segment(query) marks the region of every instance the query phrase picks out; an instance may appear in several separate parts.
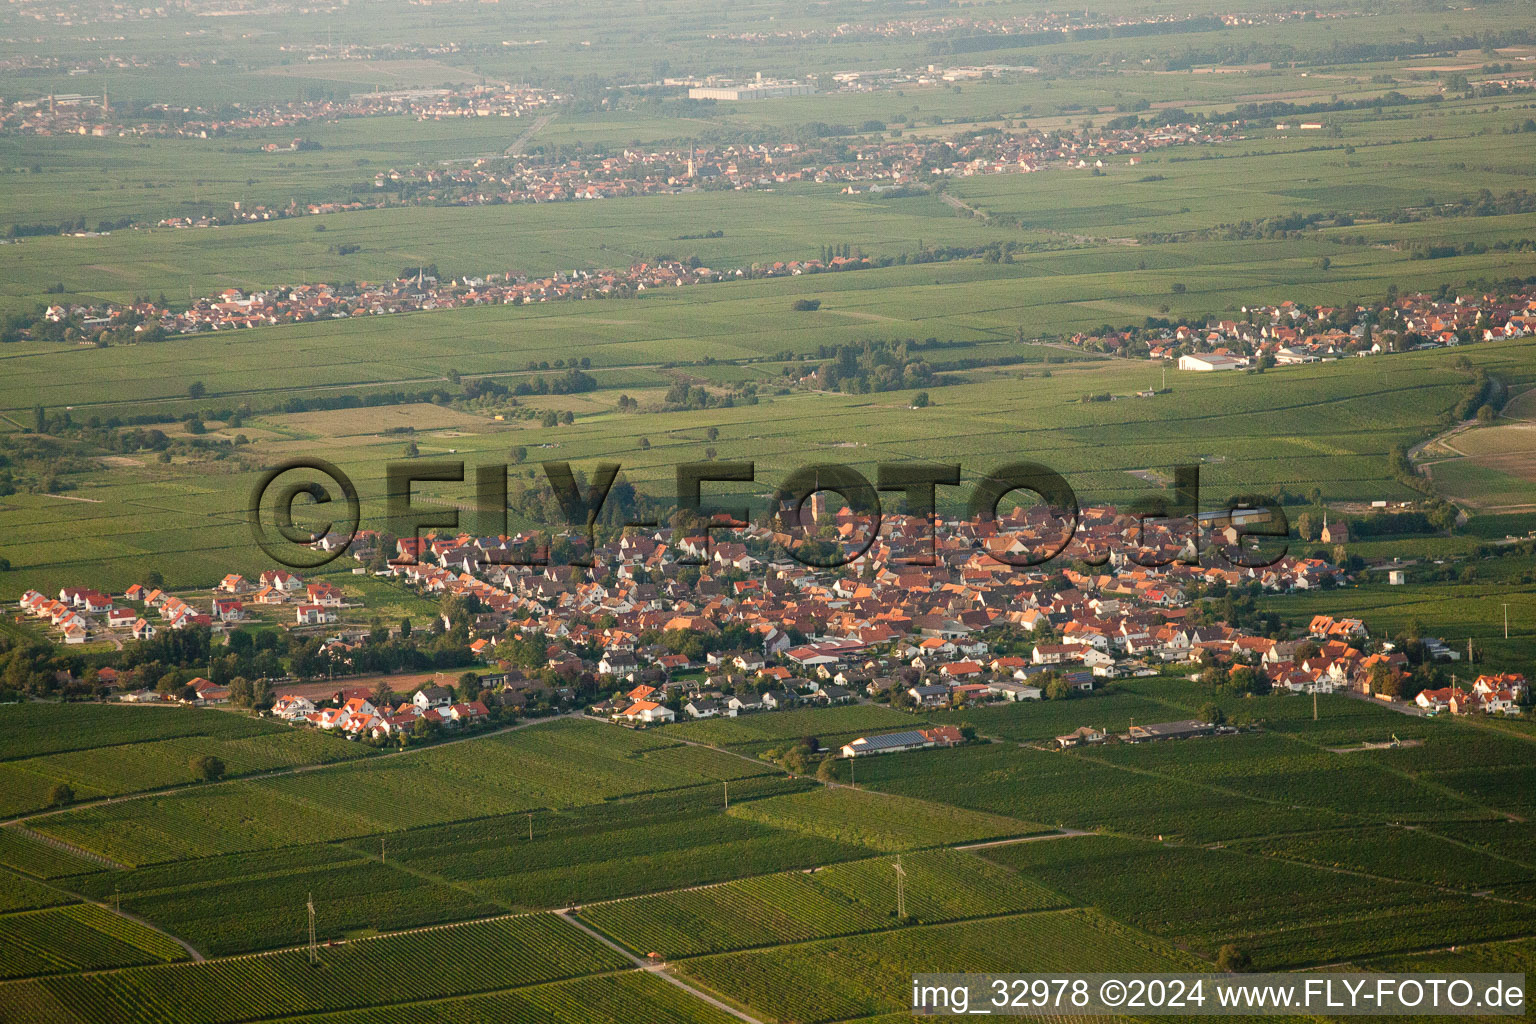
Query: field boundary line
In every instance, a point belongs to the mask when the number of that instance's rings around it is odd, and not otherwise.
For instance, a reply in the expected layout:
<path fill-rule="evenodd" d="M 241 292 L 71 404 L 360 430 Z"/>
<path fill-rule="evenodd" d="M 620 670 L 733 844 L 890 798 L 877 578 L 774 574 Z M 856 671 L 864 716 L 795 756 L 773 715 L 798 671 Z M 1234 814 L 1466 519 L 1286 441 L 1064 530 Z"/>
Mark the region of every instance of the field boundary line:
<path fill-rule="evenodd" d="M 1055 832 L 993 840 L 950 847 L 956 850 L 967 851 L 1034 842 L 1097 835 L 1094 831 L 1071 828 L 1063 828 Z"/>

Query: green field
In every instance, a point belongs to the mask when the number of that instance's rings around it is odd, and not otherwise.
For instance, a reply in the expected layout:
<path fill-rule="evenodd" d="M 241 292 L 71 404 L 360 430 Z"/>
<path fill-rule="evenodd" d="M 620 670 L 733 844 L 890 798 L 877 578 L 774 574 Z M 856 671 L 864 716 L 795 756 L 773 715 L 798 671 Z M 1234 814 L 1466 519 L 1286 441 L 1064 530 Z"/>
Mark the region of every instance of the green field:
<path fill-rule="evenodd" d="M 896 917 L 894 861 L 883 858 L 842 864 L 813 871 L 764 876 L 690 891 L 598 904 L 582 908 L 581 917 L 633 950 L 658 951 L 671 958 L 880 930 L 905 923 Z M 970 855 L 947 850 L 908 855 L 901 863 L 910 893 L 905 905 L 909 917 L 924 924 L 1063 906 L 1061 897 Z"/>
<path fill-rule="evenodd" d="M 1013 868 L 1107 914 L 1212 957 L 1222 944 L 1233 943 L 1250 954 L 1258 971 L 1303 968 L 1351 959 L 1359 949 L 1381 954 L 1488 938 L 1524 935 L 1529 926 L 1530 904 L 1499 903 L 1444 893 L 1427 886 L 1387 882 L 1362 875 L 1289 864 L 1236 852 L 1103 837 L 999 847 L 982 852 L 987 858 Z"/>

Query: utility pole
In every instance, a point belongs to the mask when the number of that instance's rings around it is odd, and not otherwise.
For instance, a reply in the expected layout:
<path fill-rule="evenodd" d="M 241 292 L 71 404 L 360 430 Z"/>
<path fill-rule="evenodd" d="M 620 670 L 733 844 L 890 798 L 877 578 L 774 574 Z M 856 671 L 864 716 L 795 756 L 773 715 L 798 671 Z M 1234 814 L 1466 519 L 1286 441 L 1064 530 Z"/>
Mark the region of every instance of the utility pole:
<path fill-rule="evenodd" d="M 1317 691 L 1315 685 L 1312 692 L 1313 700 L 1313 720 L 1318 721 L 1318 700 Z"/>
<path fill-rule="evenodd" d="M 728 781 L 723 781 L 724 793 L 724 809 L 728 811 L 729 805 L 729 794 Z"/>
<path fill-rule="evenodd" d="M 899 921 L 906 921 L 906 916 L 904 897 L 904 884 L 905 872 L 898 855 L 895 863 L 892 865 L 897 878 L 897 916 Z"/>
<path fill-rule="evenodd" d="M 530 843 L 534 838 L 534 830 L 533 815 L 530 811 L 528 815 L 529 831 L 529 835 Z"/>
<path fill-rule="evenodd" d="M 381 853 L 380 858 L 381 864 L 384 864 L 386 860 L 386 842 L 385 838 L 381 836 Z"/>
<path fill-rule="evenodd" d="M 318 966 L 318 954 L 316 938 L 315 909 L 311 891 L 306 905 L 308 916 L 309 935 L 308 954 L 311 966 Z"/>
<path fill-rule="evenodd" d="M 1500 603 L 1503 610 L 1504 624 L 1504 637 L 1507 641 L 1509 637 L 1509 632 L 1508 603 Z"/>

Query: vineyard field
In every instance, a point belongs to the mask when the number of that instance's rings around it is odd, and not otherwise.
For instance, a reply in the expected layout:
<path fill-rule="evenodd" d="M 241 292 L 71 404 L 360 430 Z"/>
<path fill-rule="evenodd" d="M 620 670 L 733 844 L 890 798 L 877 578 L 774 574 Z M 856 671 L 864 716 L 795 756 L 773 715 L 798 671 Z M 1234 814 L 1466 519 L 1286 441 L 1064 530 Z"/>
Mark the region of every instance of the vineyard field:
<path fill-rule="evenodd" d="M 643 792 L 680 789 L 706 782 L 774 772 L 726 754 L 584 722 L 560 720 L 470 744 L 459 743 L 274 778 L 224 783 L 121 804 L 99 805 L 39 819 L 38 831 L 127 864 L 138 865 L 320 841 L 334 841 L 453 821 L 608 800 Z"/>
<path fill-rule="evenodd" d="M 756 877 L 713 887 L 599 904 L 583 908 L 582 917 L 637 952 L 658 951 L 670 958 L 785 943 L 897 927 L 895 874 L 890 856 L 821 868 Z M 934 850 L 906 855 L 901 862 L 906 875 L 907 915 L 923 924 L 1066 906 L 1065 901 L 1040 886 L 969 854 L 948 850 Z"/>
<path fill-rule="evenodd" d="M 730 808 L 730 814 L 776 827 L 801 831 L 839 841 L 887 851 L 894 851 L 1029 834 L 1043 829 L 1026 821 L 934 803 L 838 786 L 789 796 L 771 798 Z"/>
<path fill-rule="evenodd" d="M 493 915 L 505 911 L 505 906 L 378 861 L 378 851 L 366 859 L 351 851 L 334 850 L 338 858 L 302 867 L 284 865 L 285 851 L 260 856 L 227 858 L 223 879 L 181 882 L 174 866 L 101 876 L 93 887 L 106 899 L 120 885 L 124 909 L 161 925 L 209 955 L 225 955 L 296 945 L 307 939 L 306 902 L 312 898 L 316 907 L 317 933 L 321 940 L 341 939 L 358 932 L 397 930 Z"/>
<path fill-rule="evenodd" d="M 8 979 L 73 971 L 169 962 L 187 957 L 183 947 L 153 930 L 94 905 L 77 903 L 67 906 L 0 916 L 0 978 Z"/>
<path fill-rule="evenodd" d="M 1239 844 L 1244 848 L 1275 857 L 1305 861 L 1326 867 L 1337 867 L 1380 876 L 1473 891 L 1536 881 L 1536 866 L 1516 863 L 1494 856 L 1481 856 L 1423 829 L 1381 826 L 1295 836 L 1281 836 Z"/>
<path fill-rule="evenodd" d="M 1089 829 L 1101 827 L 1135 834 L 1178 836 L 1194 841 L 1209 842 L 1344 824 L 1346 818 L 1336 813 L 1261 802 L 1228 793 L 1218 793 L 1186 781 L 1119 768 L 1078 755 L 992 744 L 953 750 L 865 759 L 858 769 L 858 782 L 876 789 L 1059 826 Z"/>
<path fill-rule="evenodd" d="M 683 960 L 677 966 L 684 975 L 738 1000 L 758 1014 L 802 1024 L 817 1024 L 909 1009 L 911 977 L 942 963 L 947 971 L 979 973 L 1118 970 L 1147 972 L 1197 969 L 1197 962 L 1162 943 L 1136 935 L 1091 911 L 1069 910 L 974 922 L 919 927 Z"/>
<path fill-rule="evenodd" d="M 75 898 L 54 888 L 0 869 L 0 914 L 8 914 L 16 911 L 39 909 L 75 902 Z"/>
<path fill-rule="evenodd" d="M 102 863 L 76 856 L 46 844 L 14 827 L 0 827 L 0 865 L 37 878 L 48 879 L 102 870 Z"/>
<path fill-rule="evenodd" d="M 1271 860 L 1231 850 L 1214 850 L 1108 837 L 1091 837 L 1064 842 L 1014 845 L 983 851 L 986 858 L 1011 867 L 1109 915 L 1213 958 L 1221 945 L 1231 942 L 1248 952 L 1259 970 L 1281 970 L 1334 962 L 1347 956 L 1347 949 L 1411 949 L 1466 940 L 1482 932 L 1506 935 L 1529 921 L 1529 909 L 1445 894 L 1421 885 L 1397 883 Z M 1233 896 L 1213 902 L 1207 894 L 1214 889 Z"/>
<path fill-rule="evenodd" d="M 175 1024 L 217 1024 L 389 1004 L 403 991 L 420 1000 L 538 983 L 623 968 L 630 962 L 549 914 L 446 927 L 376 939 L 359 940 L 323 949 L 320 967 L 310 967 L 302 950 L 229 960 L 138 969 L 106 974 L 57 976 L 33 982 L 42 992 L 20 992 L 11 1000 L 9 989 L 0 989 L 0 1022 L 22 1024 L 28 1020 L 9 1009 L 53 1001 L 78 1020 Z"/>

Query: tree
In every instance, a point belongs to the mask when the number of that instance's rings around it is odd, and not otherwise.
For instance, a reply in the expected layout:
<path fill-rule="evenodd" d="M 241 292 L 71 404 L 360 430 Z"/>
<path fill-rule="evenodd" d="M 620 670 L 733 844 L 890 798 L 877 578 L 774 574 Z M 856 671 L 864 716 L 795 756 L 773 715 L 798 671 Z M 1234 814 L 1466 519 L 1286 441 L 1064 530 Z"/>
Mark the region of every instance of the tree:
<path fill-rule="evenodd" d="M 1494 408 L 1488 404 L 1484 404 L 1477 410 L 1476 417 L 1480 424 L 1490 424 L 1496 419 L 1497 414 Z"/>
<path fill-rule="evenodd" d="M 929 406 L 931 400 L 928 391 L 922 391 L 913 396 L 912 407 L 917 408 L 925 408 Z"/>
<path fill-rule="evenodd" d="M 1224 725 L 1227 719 L 1224 711 L 1215 702 L 1207 702 L 1201 706 L 1198 713 L 1200 720 L 1213 725 Z"/>
<path fill-rule="evenodd" d="M 225 763 L 218 757 L 210 755 L 198 755 L 189 760 L 189 766 L 195 779 L 212 782 L 222 778 L 226 769 Z"/>
<path fill-rule="evenodd" d="M 206 385 L 201 381 L 194 381 L 187 387 L 187 393 L 189 398 L 195 400 L 203 398 L 207 394 Z"/>
<path fill-rule="evenodd" d="M 401 638 L 410 638 L 412 628 L 409 618 L 402 618 L 399 628 L 399 634 Z"/>
<path fill-rule="evenodd" d="M 1228 973 L 1238 973 L 1250 971 L 1252 967 L 1251 957 L 1246 953 L 1232 944 L 1225 944 L 1219 951 L 1217 961 L 1217 970 Z"/>
<path fill-rule="evenodd" d="M 230 702 L 241 707 L 251 707 L 253 703 L 254 691 L 251 683 L 245 676 L 236 676 L 230 680 L 228 685 Z"/>
<path fill-rule="evenodd" d="M 1067 699 L 1073 696 L 1075 692 L 1071 685 L 1065 678 L 1053 674 L 1044 687 L 1044 696 L 1049 700 L 1060 700 Z"/>
<path fill-rule="evenodd" d="M 1239 665 L 1232 668 L 1228 674 L 1226 682 L 1226 689 L 1233 694 L 1242 695 L 1257 692 L 1259 675 L 1250 667 L 1243 665 Z"/>
<path fill-rule="evenodd" d="M 33 419 L 34 423 L 33 432 L 40 434 L 45 433 L 47 429 L 47 420 L 45 408 L 41 405 L 36 405 L 33 411 Z"/>
<path fill-rule="evenodd" d="M 706 432 L 706 439 L 712 442 L 717 440 L 719 436 L 719 429 L 715 426 L 710 426 Z"/>
<path fill-rule="evenodd" d="M 818 766 L 817 771 L 817 778 L 825 783 L 837 780 L 836 759 L 830 756 L 823 759 Z"/>
<path fill-rule="evenodd" d="M 416 441 L 413 439 L 407 442 L 405 449 L 405 454 L 407 458 L 415 458 L 419 456 L 420 452 L 419 447 Z"/>
<path fill-rule="evenodd" d="M 52 786 L 48 792 L 47 799 L 50 806 L 58 807 L 73 803 L 75 799 L 75 794 L 71 786 L 66 783 L 60 782 Z"/>

